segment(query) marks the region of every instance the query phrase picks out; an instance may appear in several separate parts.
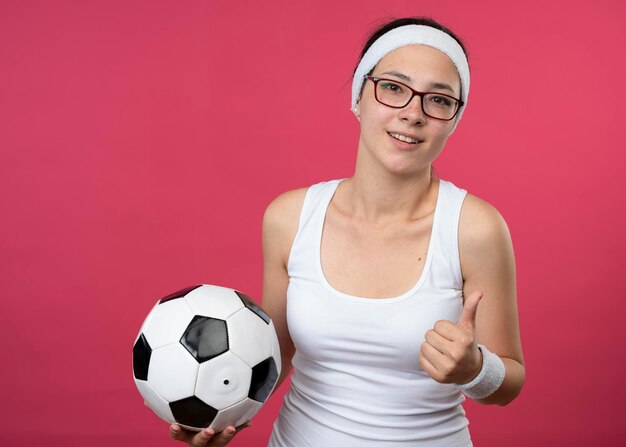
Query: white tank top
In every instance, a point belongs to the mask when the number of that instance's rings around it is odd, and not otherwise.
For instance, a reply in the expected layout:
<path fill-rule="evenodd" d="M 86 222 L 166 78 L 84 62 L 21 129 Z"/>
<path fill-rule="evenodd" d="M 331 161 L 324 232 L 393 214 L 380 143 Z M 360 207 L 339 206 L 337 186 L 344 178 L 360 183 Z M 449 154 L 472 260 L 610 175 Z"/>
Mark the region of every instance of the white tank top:
<path fill-rule="evenodd" d="M 439 180 L 439 188 L 428 251 L 421 276 L 411 289 L 397 297 L 380 299 L 354 296 L 339 291 L 329 284 L 322 271 L 320 257 L 321 236 L 327 208 L 342 178 L 316 184 L 307 190 L 288 263 L 287 318 L 289 332 L 296 348 L 292 363 L 294 368 L 290 386 L 272 432 L 268 447 L 389 447 L 393 446 L 472 447 L 465 412 L 461 404 L 466 399 L 455 385 L 437 383 L 420 368 L 418 357 L 425 333 L 440 319 L 459 321 L 463 305 L 461 272 L 458 245 L 458 225 L 461 207 L 467 192 L 444 180 Z"/>

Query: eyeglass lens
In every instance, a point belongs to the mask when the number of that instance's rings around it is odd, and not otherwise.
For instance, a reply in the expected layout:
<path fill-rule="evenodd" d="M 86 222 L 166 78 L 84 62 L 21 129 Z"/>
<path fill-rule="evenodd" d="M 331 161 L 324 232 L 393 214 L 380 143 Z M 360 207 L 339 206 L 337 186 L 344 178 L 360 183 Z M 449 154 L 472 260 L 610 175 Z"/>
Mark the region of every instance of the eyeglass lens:
<path fill-rule="evenodd" d="M 387 80 L 378 80 L 376 87 L 376 91 L 377 99 L 383 104 L 394 107 L 403 107 L 408 104 L 413 94 L 412 91 L 402 84 Z M 456 111 L 458 103 L 453 98 L 435 93 L 426 93 L 422 100 L 422 104 L 424 113 L 435 118 L 443 119 L 447 120 L 452 118 Z"/>

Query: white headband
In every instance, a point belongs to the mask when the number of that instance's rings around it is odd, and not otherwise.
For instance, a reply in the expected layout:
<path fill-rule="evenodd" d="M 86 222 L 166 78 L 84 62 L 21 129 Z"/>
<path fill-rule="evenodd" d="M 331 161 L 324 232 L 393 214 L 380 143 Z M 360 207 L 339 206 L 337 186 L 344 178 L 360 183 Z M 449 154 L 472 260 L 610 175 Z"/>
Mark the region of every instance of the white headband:
<path fill-rule="evenodd" d="M 432 47 L 446 54 L 453 62 L 459 74 L 461 83 L 461 95 L 465 105 L 461 107 L 456 116 L 453 131 L 456 126 L 467 104 L 470 84 L 470 74 L 467 59 L 463 50 L 457 41 L 448 34 L 430 26 L 412 24 L 394 28 L 377 39 L 366 52 L 360 61 L 354 75 L 352 86 L 352 99 L 351 108 L 354 113 L 356 105 L 364 80 L 364 76 L 373 69 L 384 56 L 400 47 L 412 44 L 420 44 Z"/>

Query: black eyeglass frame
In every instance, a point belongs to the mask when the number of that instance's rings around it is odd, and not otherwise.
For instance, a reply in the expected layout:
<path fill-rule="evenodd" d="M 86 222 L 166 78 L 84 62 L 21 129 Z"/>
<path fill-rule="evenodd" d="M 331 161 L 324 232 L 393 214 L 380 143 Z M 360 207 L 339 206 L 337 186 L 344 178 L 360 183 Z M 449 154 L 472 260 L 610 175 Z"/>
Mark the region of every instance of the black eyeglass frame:
<path fill-rule="evenodd" d="M 363 79 L 370 80 L 374 83 L 374 90 L 375 98 L 379 103 L 391 108 L 398 108 L 398 109 L 406 107 L 416 95 L 420 97 L 420 104 L 425 115 L 434 119 L 445 121 L 449 121 L 453 119 L 461 108 L 465 103 L 463 101 L 452 96 L 437 92 L 420 92 L 405 84 L 394 79 L 384 78 L 369 75 L 365 75 Z M 379 81 L 389 81 L 405 87 L 412 92 L 412 94 L 406 103 L 401 106 L 393 106 L 380 101 L 377 94 L 377 86 Z M 453 100 L 457 103 L 457 107 L 451 118 L 447 119 L 435 117 L 426 112 L 424 106 L 424 96 L 428 94 L 434 94 L 440 96 L 444 96 Z"/>

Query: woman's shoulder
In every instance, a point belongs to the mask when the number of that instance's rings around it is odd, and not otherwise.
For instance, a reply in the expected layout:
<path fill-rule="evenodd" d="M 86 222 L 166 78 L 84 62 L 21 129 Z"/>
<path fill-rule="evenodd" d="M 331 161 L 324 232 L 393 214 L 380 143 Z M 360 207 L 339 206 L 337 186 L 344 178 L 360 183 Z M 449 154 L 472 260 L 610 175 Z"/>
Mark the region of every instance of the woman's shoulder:
<path fill-rule="evenodd" d="M 499 211 L 491 203 L 472 194 L 467 193 L 462 205 L 459 223 L 459 246 L 461 253 L 461 258 L 479 260 L 485 256 L 491 256 L 512 250 L 512 245 L 510 233 L 507 223 Z"/>
<path fill-rule="evenodd" d="M 279 225 L 281 224 L 293 227 L 295 221 L 296 227 L 307 194 L 310 190 L 313 192 L 321 192 L 324 186 L 340 181 L 338 180 L 329 180 L 320 182 L 307 187 L 293 189 L 283 192 L 273 199 L 268 205 L 266 209 L 264 218 Z"/>
<path fill-rule="evenodd" d="M 268 205 L 263 216 L 263 243 L 269 256 L 273 256 L 281 262 L 283 266 L 287 265 L 288 258 L 290 250 L 297 233 L 300 216 L 309 187 L 303 187 L 290 190 L 284 192 L 275 197 Z"/>
<path fill-rule="evenodd" d="M 289 226 L 290 222 L 299 216 L 308 188 L 309 187 L 303 187 L 286 191 L 280 194 L 269 203 L 265 211 L 264 217 L 264 221 L 278 226 L 283 225 Z"/>
<path fill-rule="evenodd" d="M 467 193 L 462 205 L 459 223 L 459 234 L 463 233 L 469 238 L 484 242 L 485 238 L 493 237 L 504 232 L 508 234 L 508 227 L 505 220 L 499 211 L 489 202 L 470 193 Z"/>
<path fill-rule="evenodd" d="M 287 256 L 293 242 L 297 233 L 300 216 L 309 187 L 303 187 L 286 191 L 278 195 L 268 204 L 263 217 L 263 239 L 269 241 L 279 249 L 284 256 Z"/>
<path fill-rule="evenodd" d="M 476 231 L 481 231 L 488 233 L 492 231 L 497 227 L 504 226 L 506 227 L 506 223 L 503 217 L 496 207 L 487 201 L 476 196 L 468 192 L 465 197 L 461 210 L 460 223 L 469 230 Z"/>
<path fill-rule="evenodd" d="M 461 211 L 459 223 L 461 230 L 472 231 L 482 231 L 485 233 L 490 233 L 494 226 L 505 224 L 504 219 L 495 206 L 484 200 L 468 192 L 449 180 L 439 179 L 441 186 L 445 187 L 448 195 L 453 194 L 461 203 Z"/>

